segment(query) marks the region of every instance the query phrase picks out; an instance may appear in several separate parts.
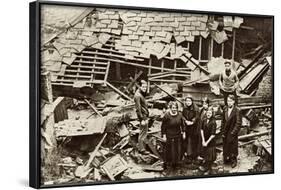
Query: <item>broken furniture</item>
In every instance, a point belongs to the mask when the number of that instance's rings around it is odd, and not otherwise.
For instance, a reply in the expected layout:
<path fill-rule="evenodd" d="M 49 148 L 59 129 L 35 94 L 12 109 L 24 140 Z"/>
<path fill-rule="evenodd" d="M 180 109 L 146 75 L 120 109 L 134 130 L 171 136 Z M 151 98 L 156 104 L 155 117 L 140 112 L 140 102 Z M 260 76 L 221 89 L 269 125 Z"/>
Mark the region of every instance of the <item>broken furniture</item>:
<path fill-rule="evenodd" d="M 104 140 L 107 135 L 107 133 L 105 133 L 102 138 L 98 144 L 95 148 L 93 152 L 90 153 L 90 157 L 89 160 L 88 160 L 86 165 L 82 165 L 77 167 L 75 171 L 75 176 L 81 178 L 85 178 L 90 173 L 93 168 L 90 168 L 90 165 L 95 157 L 100 147 Z"/>
<path fill-rule="evenodd" d="M 127 162 L 118 154 L 114 156 L 110 158 L 109 158 L 101 165 L 101 169 L 104 170 L 104 171 L 110 179 L 110 180 L 114 181 L 116 176 L 123 172 L 124 171 L 128 168 L 127 163 Z"/>

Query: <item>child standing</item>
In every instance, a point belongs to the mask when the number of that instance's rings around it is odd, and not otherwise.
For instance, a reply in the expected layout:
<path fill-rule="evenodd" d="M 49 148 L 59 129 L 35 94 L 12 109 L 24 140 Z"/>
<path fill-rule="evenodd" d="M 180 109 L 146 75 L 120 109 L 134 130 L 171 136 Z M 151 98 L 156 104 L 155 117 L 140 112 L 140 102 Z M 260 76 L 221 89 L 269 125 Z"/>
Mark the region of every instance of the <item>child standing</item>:
<path fill-rule="evenodd" d="M 199 167 L 200 170 L 206 172 L 204 171 L 208 171 L 211 172 L 213 163 L 216 159 L 216 152 L 215 147 L 216 143 L 214 139 L 216 134 L 216 127 L 217 127 L 215 119 L 213 115 L 213 109 L 211 108 L 209 108 L 206 113 L 206 117 L 202 119 L 201 126 L 200 132 L 201 130 L 202 148 L 202 154 L 204 158 L 204 165 Z"/>

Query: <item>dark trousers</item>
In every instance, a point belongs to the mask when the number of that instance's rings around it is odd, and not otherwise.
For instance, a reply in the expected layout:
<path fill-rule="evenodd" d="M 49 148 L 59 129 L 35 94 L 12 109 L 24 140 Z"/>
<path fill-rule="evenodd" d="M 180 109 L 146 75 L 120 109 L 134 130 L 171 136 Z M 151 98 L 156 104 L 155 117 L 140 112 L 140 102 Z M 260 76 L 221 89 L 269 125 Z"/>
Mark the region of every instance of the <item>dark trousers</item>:
<path fill-rule="evenodd" d="M 140 124 L 140 131 L 138 139 L 138 145 L 139 151 L 144 151 L 145 149 L 145 141 L 147 137 L 148 129 L 148 123 L 144 124 L 146 125 L 141 125 L 141 121 Z"/>
<path fill-rule="evenodd" d="M 228 140 L 230 139 L 224 139 L 223 142 L 223 157 L 225 162 L 230 162 L 228 161 L 232 162 L 237 161 L 238 151 L 238 136 L 236 136 L 232 138 L 234 139 L 230 141 Z"/>
<path fill-rule="evenodd" d="M 227 92 L 221 89 L 220 90 L 221 94 L 223 94 L 224 100 L 224 104 L 227 105 L 227 99 L 230 94 L 234 95 L 235 99 L 235 104 L 238 105 L 238 97 L 235 89 L 234 92 Z"/>

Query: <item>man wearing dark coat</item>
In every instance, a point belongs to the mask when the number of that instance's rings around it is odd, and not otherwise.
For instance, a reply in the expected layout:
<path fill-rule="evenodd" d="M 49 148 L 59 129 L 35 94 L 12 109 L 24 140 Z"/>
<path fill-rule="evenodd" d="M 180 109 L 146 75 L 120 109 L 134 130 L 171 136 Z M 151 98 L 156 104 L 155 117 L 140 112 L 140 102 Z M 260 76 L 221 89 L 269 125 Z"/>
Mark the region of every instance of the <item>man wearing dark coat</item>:
<path fill-rule="evenodd" d="M 148 127 L 148 118 L 149 114 L 148 105 L 145 98 L 147 90 L 147 82 L 143 80 L 142 79 L 140 88 L 137 90 L 134 96 L 134 99 L 136 111 L 138 118 L 140 122 L 140 131 L 138 141 L 138 147 L 140 152 L 144 154 L 149 154 L 149 153 L 145 148 L 145 141 L 147 137 Z"/>
<path fill-rule="evenodd" d="M 236 167 L 237 166 L 238 146 L 238 134 L 241 126 L 242 120 L 240 110 L 235 104 L 235 99 L 234 95 L 229 95 L 227 99 L 227 106 L 224 108 L 223 112 L 222 123 L 222 127 L 221 132 L 223 140 L 223 153 L 224 163 L 226 164 L 230 163 L 232 168 Z"/>

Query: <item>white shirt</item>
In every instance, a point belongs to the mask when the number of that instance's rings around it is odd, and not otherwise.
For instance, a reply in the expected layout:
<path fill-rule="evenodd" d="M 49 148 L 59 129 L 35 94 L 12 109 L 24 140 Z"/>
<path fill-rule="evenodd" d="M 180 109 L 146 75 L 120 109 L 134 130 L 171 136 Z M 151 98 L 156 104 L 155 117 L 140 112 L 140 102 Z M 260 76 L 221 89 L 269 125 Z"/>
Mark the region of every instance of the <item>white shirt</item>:
<path fill-rule="evenodd" d="M 228 117 L 229 117 L 233 109 L 233 106 L 232 108 L 228 108 Z"/>

